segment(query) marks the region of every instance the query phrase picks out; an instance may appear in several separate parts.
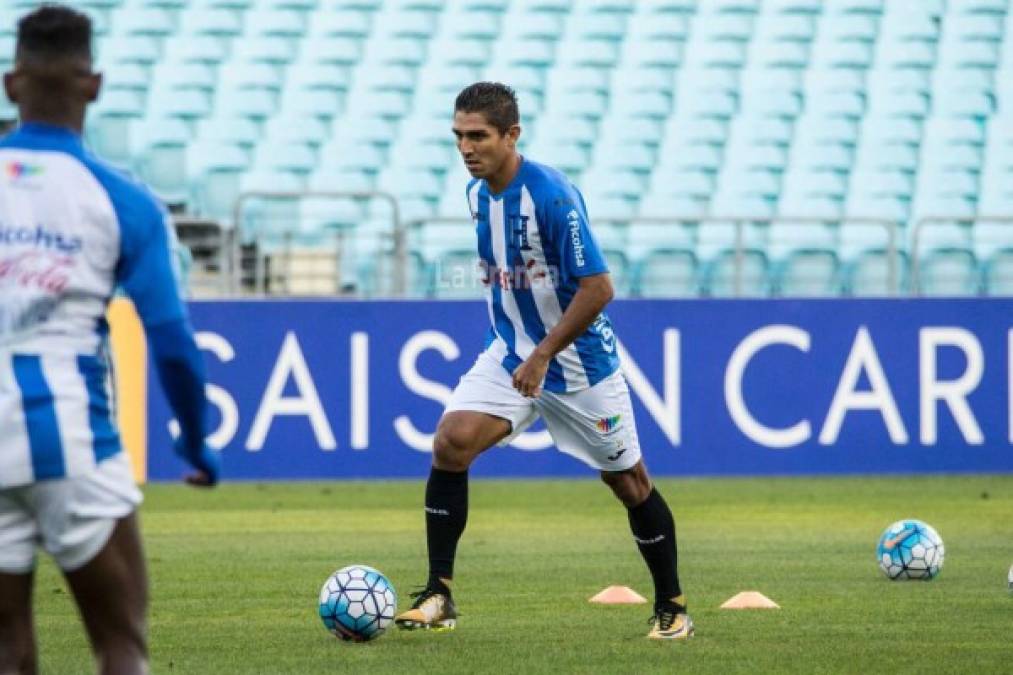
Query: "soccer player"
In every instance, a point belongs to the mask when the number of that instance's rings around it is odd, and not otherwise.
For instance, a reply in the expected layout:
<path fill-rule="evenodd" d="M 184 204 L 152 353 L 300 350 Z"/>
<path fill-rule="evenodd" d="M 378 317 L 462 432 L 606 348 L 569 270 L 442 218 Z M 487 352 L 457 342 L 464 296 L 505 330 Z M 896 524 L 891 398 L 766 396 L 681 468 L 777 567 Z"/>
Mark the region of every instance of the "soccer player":
<path fill-rule="evenodd" d="M 136 512 L 141 499 L 115 426 L 108 375 L 106 307 L 117 285 L 133 300 L 143 323 L 154 362 L 181 429 L 174 448 L 195 470 L 186 477 L 191 485 L 210 486 L 218 480 L 219 459 L 205 444 L 205 381 L 202 361 L 177 290 L 168 244 L 171 224 L 165 211 L 146 188 L 100 161 L 83 148 L 81 134 L 86 106 L 97 98 L 102 78 L 92 70 L 90 19 L 66 6 L 46 5 L 26 15 L 18 24 L 13 70 L 3 76 L 6 94 L 18 107 L 21 125 L 0 141 L 0 673 L 35 673 L 37 666 L 31 598 L 37 546 L 45 549 L 61 568 L 82 616 L 100 672 L 121 675 L 147 672 L 146 617 L 148 587 Z"/>
<path fill-rule="evenodd" d="M 541 415 L 558 448 L 593 467 L 627 509 L 633 537 L 655 581 L 654 624 L 647 637 L 659 639 L 686 639 L 694 632 L 678 579 L 674 520 L 666 503 L 652 483 L 642 459 L 628 387 L 619 367 L 616 339 L 604 308 L 614 295 L 608 269 L 591 231 L 582 195 L 560 172 L 521 156 L 515 147 L 521 131 L 515 93 L 504 84 L 480 82 L 466 88 L 456 98 L 453 128 L 460 154 L 473 178 L 466 192 L 478 235 L 478 251 L 486 285 L 490 326 L 485 349 L 457 386 L 437 428 L 425 500 L 430 579 L 411 609 L 395 618 L 401 628 L 453 629 L 457 615 L 451 592 L 456 547 L 466 525 L 468 505 L 468 469 L 478 455 L 495 444 L 507 444 Z"/>

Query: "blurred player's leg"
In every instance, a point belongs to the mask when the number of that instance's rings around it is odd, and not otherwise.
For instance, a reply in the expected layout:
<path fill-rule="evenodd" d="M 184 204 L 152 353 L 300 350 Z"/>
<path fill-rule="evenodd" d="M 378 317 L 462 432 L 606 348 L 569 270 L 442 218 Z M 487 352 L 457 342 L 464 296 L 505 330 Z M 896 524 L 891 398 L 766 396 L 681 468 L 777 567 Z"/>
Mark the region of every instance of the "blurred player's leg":
<path fill-rule="evenodd" d="M 33 573 L 19 574 L 0 573 L 0 673 L 5 674 L 31 675 L 37 672 L 33 619 L 31 602 L 33 579 Z"/>
<path fill-rule="evenodd" d="M 100 674 L 134 675 L 147 672 L 146 623 L 147 595 L 148 583 L 136 513 L 119 520 L 107 544 L 96 557 L 79 569 L 66 573 L 66 577 L 78 605 L 99 665 Z"/>
<path fill-rule="evenodd" d="M 686 602 L 679 583 L 676 539 L 674 520 L 666 501 L 652 484 L 643 461 L 639 461 L 636 465 L 626 471 L 602 472 L 602 478 L 627 508 L 630 526 L 639 550 L 649 569 L 655 586 L 654 621 L 649 637 L 661 639 L 678 639 L 692 636 L 693 623 L 686 613 Z"/>

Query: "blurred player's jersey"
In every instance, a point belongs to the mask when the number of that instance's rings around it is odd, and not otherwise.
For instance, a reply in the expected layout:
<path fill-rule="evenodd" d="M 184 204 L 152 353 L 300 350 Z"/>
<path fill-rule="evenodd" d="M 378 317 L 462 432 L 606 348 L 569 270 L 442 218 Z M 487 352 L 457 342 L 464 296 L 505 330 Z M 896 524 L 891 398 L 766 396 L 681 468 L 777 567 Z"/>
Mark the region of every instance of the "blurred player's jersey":
<path fill-rule="evenodd" d="M 510 373 L 533 352 L 536 345 L 557 325 L 579 288 L 579 278 L 609 271 L 589 225 L 583 197 L 564 175 L 551 168 L 524 158 L 515 177 L 502 194 L 492 195 L 485 180 L 473 180 L 466 191 L 478 236 L 478 249 L 487 296 L 491 326 L 485 347 Z M 550 362 L 543 388 L 556 393 L 576 391 L 595 385 L 619 369 L 619 361 L 612 326 L 605 312 L 581 335 Z"/>
<path fill-rule="evenodd" d="M 0 488 L 83 474 L 102 460 L 122 451 L 114 421 L 107 351 L 106 305 L 119 284 L 134 302 L 145 326 L 180 320 L 184 315 L 174 279 L 167 214 L 147 189 L 88 154 L 76 133 L 57 127 L 29 123 L 0 139 L 0 431 Z"/>

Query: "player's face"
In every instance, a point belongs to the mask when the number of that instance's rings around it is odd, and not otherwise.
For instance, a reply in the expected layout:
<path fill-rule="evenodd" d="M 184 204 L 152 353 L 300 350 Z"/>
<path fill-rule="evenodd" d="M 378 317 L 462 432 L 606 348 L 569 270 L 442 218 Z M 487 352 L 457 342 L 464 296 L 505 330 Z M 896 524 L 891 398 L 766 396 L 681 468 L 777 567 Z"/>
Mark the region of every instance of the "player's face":
<path fill-rule="evenodd" d="M 453 132 L 457 140 L 457 147 L 469 172 L 476 178 L 488 178 L 499 173 L 516 151 L 516 144 L 521 128 L 515 125 L 503 133 L 488 122 L 482 113 L 457 111 L 454 117 Z"/>

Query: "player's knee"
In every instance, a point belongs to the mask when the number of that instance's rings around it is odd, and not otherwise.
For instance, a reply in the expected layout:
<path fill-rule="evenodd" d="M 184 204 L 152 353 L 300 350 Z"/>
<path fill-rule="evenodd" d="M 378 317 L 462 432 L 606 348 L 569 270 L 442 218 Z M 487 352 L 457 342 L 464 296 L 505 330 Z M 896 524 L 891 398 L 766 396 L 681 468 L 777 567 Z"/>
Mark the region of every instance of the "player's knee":
<path fill-rule="evenodd" d="M 651 488 L 650 481 L 643 472 L 632 469 L 626 471 L 606 472 L 601 472 L 601 478 L 623 504 L 628 507 L 633 507 L 643 502 L 649 494 Z"/>
<path fill-rule="evenodd" d="M 460 425 L 440 425 L 434 439 L 434 459 L 438 466 L 446 470 L 463 471 L 469 467 L 473 454 L 471 447 L 472 434 L 465 428 Z"/>

